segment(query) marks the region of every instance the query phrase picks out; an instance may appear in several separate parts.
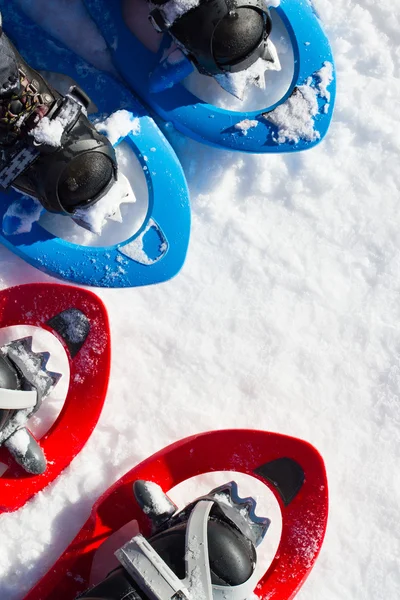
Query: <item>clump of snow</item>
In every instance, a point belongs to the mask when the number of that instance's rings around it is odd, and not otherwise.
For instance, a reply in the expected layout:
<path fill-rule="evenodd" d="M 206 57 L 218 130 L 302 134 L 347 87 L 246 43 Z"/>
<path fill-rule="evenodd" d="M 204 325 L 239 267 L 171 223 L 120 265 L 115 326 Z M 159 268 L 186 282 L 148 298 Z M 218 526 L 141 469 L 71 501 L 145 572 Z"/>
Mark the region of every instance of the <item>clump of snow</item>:
<path fill-rule="evenodd" d="M 106 195 L 93 205 L 87 208 L 80 208 L 74 212 L 74 218 L 79 223 L 86 227 L 95 234 L 100 235 L 108 219 L 122 223 L 122 217 L 120 208 L 121 204 L 136 202 L 136 198 L 128 180 L 121 172 L 117 180 L 112 186 Z"/>
<path fill-rule="evenodd" d="M 50 119 L 44 116 L 33 130 L 31 130 L 30 135 L 34 138 L 36 143 L 40 145 L 45 144 L 55 148 L 61 147 L 61 142 L 64 131 L 63 123 L 57 119 Z"/>
<path fill-rule="evenodd" d="M 100 133 L 104 133 L 109 139 L 113 146 L 117 144 L 120 140 L 129 134 L 138 135 L 140 132 L 140 120 L 127 110 L 118 110 L 111 115 L 106 119 L 96 124 L 96 128 Z"/>
<path fill-rule="evenodd" d="M 240 130 L 243 134 L 245 137 L 247 134 L 249 129 L 251 129 L 257 127 L 259 123 L 259 121 L 255 120 L 245 119 L 235 125 L 235 129 L 236 129 Z"/>
<path fill-rule="evenodd" d="M 281 144 L 288 141 L 296 143 L 301 139 L 308 141 L 314 141 L 320 138 L 319 132 L 314 129 L 314 118 L 320 111 L 325 112 L 329 109 L 330 94 L 328 88 L 333 79 L 333 65 L 326 61 L 323 67 L 307 80 L 305 84 L 297 87 L 289 98 L 272 111 L 262 116 L 278 127 L 278 134 L 276 138 L 277 143 Z M 328 100 L 320 110 L 318 102 L 318 97 Z M 315 83 L 316 78 L 319 82 Z"/>
<path fill-rule="evenodd" d="M 314 118 L 319 112 L 317 97 L 317 92 L 309 86 L 306 85 L 296 88 L 292 95 L 286 101 L 271 112 L 264 115 L 266 119 L 278 127 L 278 134 L 276 138 L 277 143 L 281 144 L 287 141 L 296 143 L 301 139 L 309 141 L 313 141 L 319 138 L 320 134 L 314 128 Z"/>
<path fill-rule="evenodd" d="M 315 73 L 316 77 L 318 77 L 320 81 L 318 85 L 319 93 L 321 97 L 326 99 L 329 104 L 331 94 L 327 89 L 333 80 L 333 66 L 331 62 L 325 61 L 324 66 L 320 70 Z"/>
<path fill-rule="evenodd" d="M 148 493 L 150 498 L 151 504 L 149 507 L 144 507 L 143 511 L 147 514 L 151 513 L 155 515 L 163 515 L 171 512 L 171 508 L 172 504 L 171 502 L 158 484 L 150 481 L 145 481 L 147 482 L 143 482 L 144 487 Z"/>

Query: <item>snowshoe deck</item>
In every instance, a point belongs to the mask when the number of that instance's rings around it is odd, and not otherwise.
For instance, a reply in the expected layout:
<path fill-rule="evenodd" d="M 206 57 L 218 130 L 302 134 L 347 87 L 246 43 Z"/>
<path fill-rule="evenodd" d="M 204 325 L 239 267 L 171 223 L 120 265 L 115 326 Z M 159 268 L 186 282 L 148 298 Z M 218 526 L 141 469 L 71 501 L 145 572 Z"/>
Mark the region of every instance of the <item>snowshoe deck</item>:
<path fill-rule="evenodd" d="M 18 325 L 26 325 L 38 327 L 48 330 L 60 340 L 64 347 L 68 357 L 70 366 L 70 385 L 62 411 L 50 430 L 40 440 L 40 445 L 47 459 L 47 469 L 42 475 L 32 476 L 19 467 L 4 447 L 0 451 L 0 461 L 7 465 L 8 469 L 0 479 L 0 513 L 14 511 L 21 507 L 35 494 L 52 482 L 69 464 L 84 446 L 96 425 L 103 406 L 107 390 L 110 366 L 110 334 L 106 309 L 99 298 L 87 290 L 56 284 L 28 284 L 0 291 L 0 328 Z"/>
<path fill-rule="evenodd" d="M 123 242 L 106 247 L 89 247 L 68 242 L 50 233 L 38 223 L 34 223 L 31 232 L 14 235 L 7 235 L 0 231 L 0 241 L 8 248 L 34 266 L 48 273 L 76 283 L 102 287 L 133 287 L 166 281 L 175 275 L 181 268 L 185 259 L 190 233 L 190 212 L 187 186 L 180 163 L 164 136 L 144 109 L 123 86 L 111 77 L 96 70 L 60 43 L 53 39 L 19 10 L 14 2 L 0 0 L 0 8 L 5 32 L 34 68 L 65 74 L 75 80 L 97 105 L 98 116 L 110 114 L 121 108 L 128 110 L 139 119 L 140 130 L 137 135 L 132 133 L 118 140 L 117 144 L 127 141 L 143 168 L 149 192 L 149 207 L 144 222 L 137 233 Z M 8 194 L 0 193 L 0 224 L 10 203 L 22 196 L 12 189 Z"/>
<path fill-rule="evenodd" d="M 319 553 L 325 533 L 328 513 L 328 492 L 326 475 L 323 460 L 316 450 L 306 442 L 279 434 L 247 430 L 226 430 L 205 433 L 186 438 L 160 451 L 134 468 L 113 486 L 96 504 L 89 519 L 72 543 L 44 578 L 28 594 L 24 600 L 70 600 L 88 588 L 91 569 L 96 551 L 111 535 L 133 520 L 137 520 L 140 530 L 144 535 L 149 534 L 149 521 L 134 499 L 132 486 L 135 481 L 140 479 L 157 483 L 166 492 L 178 484 L 197 475 L 215 471 L 234 471 L 248 474 L 262 481 L 274 494 L 280 506 L 282 514 L 282 531 L 280 543 L 273 562 L 257 586 L 255 592 L 258 597 L 273 600 L 289 600 L 295 596 L 310 572 Z"/>
<path fill-rule="evenodd" d="M 135 37 L 125 23 L 121 9 L 121 3 L 113 0 L 83 0 L 106 40 L 116 67 L 129 86 L 164 119 L 186 135 L 206 144 L 232 150 L 254 153 L 270 153 L 295 152 L 313 147 L 323 139 L 327 132 L 332 118 L 336 89 L 333 58 L 330 45 L 310 0 L 281 0 L 278 8 L 271 8 L 271 12 L 276 11 L 287 29 L 293 46 L 295 65 L 293 80 L 285 96 L 275 104 L 260 110 L 237 112 L 216 107 L 201 100 L 179 83 L 167 90 L 151 94 L 149 74 L 157 68 L 160 57 L 149 50 Z M 297 141 L 282 139 L 275 118 L 271 119 L 269 113 L 288 102 L 295 95 L 301 93 L 302 86 L 312 87 L 315 91 L 318 84 L 318 73 L 327 63 L 333 67 L 333 80 L 328 87 L 329 95 L 325 96 L 323 91 L 316 96 L 318 107 L 314 119 L 314 130 L 310 139 L 310 134 L 300 136 Z M 250 128 L 242 127 L 243 122 L 252 124 Z M 130 58 L 133 54 L 137 59 L 133 64 Z"/>

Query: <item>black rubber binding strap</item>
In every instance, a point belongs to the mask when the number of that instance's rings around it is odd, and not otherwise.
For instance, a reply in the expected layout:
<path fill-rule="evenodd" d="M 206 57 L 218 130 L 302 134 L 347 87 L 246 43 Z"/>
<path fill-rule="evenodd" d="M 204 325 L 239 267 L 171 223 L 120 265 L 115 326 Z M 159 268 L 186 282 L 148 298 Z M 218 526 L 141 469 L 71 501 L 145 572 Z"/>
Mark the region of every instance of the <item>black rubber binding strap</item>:
<path fill-rule="evenodd" d="M 264 0 L 206 0 L 171 23 L 168 21 L 162 6 L 153 10 L 150 14 L 150 20 L 154 28 L 159 32 L 169 33 L 188 57 L 196 66 L 201 73 L 208 75 L 213 75 L 239 72 L 247 69 L 259 59 L 269 57 L 268 40 L 272 27 L 272 22 L 270 12 L 266 6 Z M 221 21 L 241 8 L 253 8 L 264 17 L 264 34 L 259 43 L 246 57 L 232 64 L 218 65 L 213 52 L 213 41 L 215 32 Z M 196 26 L 201 22 L 201 26 L 192 27 L 191 35 L 186 37 L 186 43 L 182 42 L 178 31 L 181 19 L 196 9 Z"/>

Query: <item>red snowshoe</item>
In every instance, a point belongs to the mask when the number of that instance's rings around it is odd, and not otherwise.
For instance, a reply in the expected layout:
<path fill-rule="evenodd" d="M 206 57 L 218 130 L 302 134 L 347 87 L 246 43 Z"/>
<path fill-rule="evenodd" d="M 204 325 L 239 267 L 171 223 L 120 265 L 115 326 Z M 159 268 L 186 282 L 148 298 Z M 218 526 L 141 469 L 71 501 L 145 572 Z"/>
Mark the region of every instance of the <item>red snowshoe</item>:
<path fill-rule="evenodd" d="M 47 575 L 31 591 L 24 600 L 72 600 L 78 597 L 89 600 L 246 600 L 254 593 L 261 599 L 288 600 L 296 595 L 312 568 L 322 545 L 326 527 L 328 511 L 328 487 L 323 460 L 315 449 L 306 442 L 278 434 L 246 430 L 227 430 L 206 433 L 187 438 L 162 450 L 133 469 L 111 488 L 94 506 L 91 516 L 78 535 Z M 234 471 L 250 475 L 264 483 L 273 493 L 279 504 L 282 515 L 282 531 L 279 546 L 272 563 L 259 582 L 255 577 L 257 551 L 269 526 L 269 519 L 256 516 L 253 498 L 240 498 L 234 481 L 226 484 L 199 498 L 180 511 L 166 494 L 174 486 L 195 476 L 216 471 Z M 99 550 L 111 542 L 111 537 L 118 532 L 125 535 L 127 526 L 137 520 L 137 532 L 132 538 L 128 535 L 115 554 L 118 561 L 117 566 L 104 580 L 92 581 Z"/>
<path fill-rule="evenodd" d="M 110 363 L 110 337 L 107 313 L 100 299 L 92 293 L 82 289 L 55 284 L 29 284 L 8 289 L 0 292 L 0 328 L 18 325 L 35 326 L 49 331 L 59 339 L 67 353 L 70 369 L 70 382 L 67 396 L 60 415 L 49 431 L 38 442 L 29 430 L 29 418 L 36 413 L 61 376 L 46 369 L 50 356 L 48 352 L 36 353 L 32 351 L 32 337 L 14 340 L 0 348 L 0 447 L 0 461 L 8 467 L 0 480 L 0 513 L 17 510 L 34 495 L 55 479 L 80 451 L 90 436 L 99 418 L 107 391 Z"/>

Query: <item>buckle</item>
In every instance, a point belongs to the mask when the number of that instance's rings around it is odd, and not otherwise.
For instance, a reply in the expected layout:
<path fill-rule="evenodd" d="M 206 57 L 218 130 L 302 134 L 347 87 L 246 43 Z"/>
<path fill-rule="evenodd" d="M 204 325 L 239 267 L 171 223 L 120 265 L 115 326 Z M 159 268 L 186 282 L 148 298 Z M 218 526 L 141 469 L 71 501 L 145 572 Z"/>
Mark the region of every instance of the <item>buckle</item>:
<path fill-rule="evenodd" d="M 69 96 L 76 102 L 81 105 L 86 110 L 89 106 L 91 101 L 89 97 L 79 86 L 75 85 L 72 85 L 68 92 L 68 96 Z"/>

